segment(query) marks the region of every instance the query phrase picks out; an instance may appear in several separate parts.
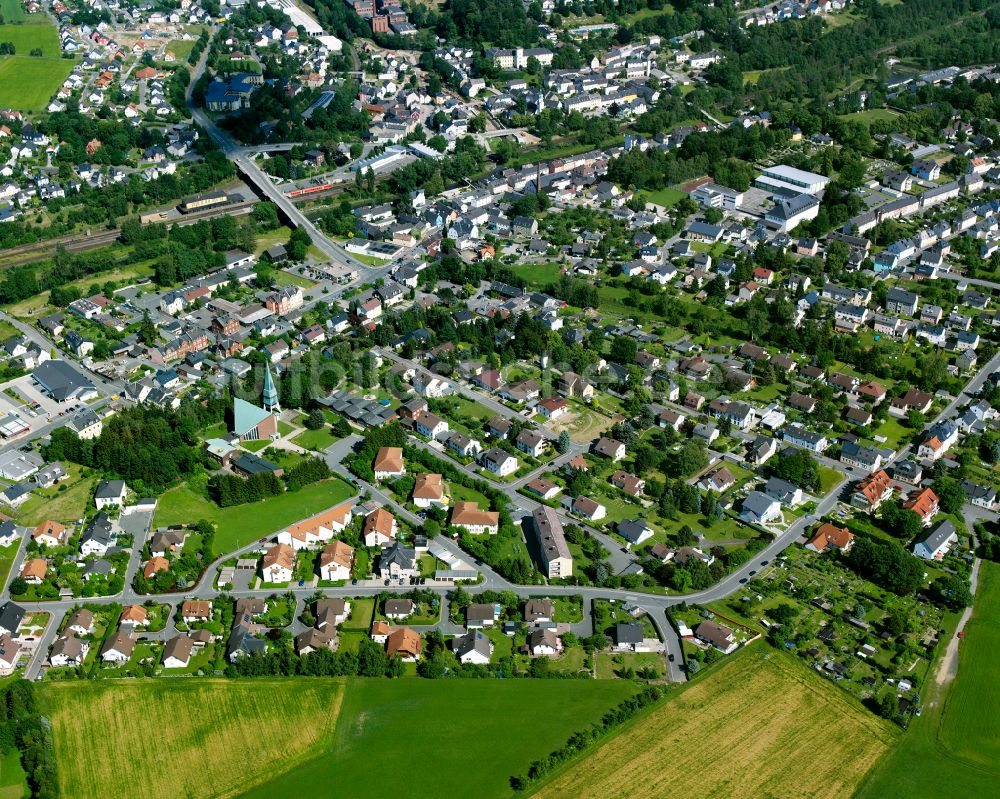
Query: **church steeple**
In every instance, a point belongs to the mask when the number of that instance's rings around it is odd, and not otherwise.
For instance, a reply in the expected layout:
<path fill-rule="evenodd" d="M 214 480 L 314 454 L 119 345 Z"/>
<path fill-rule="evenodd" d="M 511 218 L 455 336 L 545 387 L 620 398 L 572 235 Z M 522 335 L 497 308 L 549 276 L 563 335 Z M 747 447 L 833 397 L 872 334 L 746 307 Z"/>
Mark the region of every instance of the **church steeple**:
<path fill-rule="evenodd" d="M 279 396 L 271 374 L 270 365 L 266 365 L 265 377 L 262 395 L 262 406 L 265 410 L 276 413 L 280 413 Z"/>

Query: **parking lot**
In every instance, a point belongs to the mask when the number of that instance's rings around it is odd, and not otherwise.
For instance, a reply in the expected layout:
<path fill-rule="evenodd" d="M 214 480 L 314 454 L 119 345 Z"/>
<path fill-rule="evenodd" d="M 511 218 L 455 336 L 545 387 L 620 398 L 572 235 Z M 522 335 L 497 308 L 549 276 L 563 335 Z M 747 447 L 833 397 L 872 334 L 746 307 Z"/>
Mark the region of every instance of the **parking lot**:
<path fill-rule="evenodd" d="M 30 429 L 25 432 L 11 437 L 7 440 L 15 440 L 32 434 L 58 416 L 61 411 L 65 412 L 65 408 L 41 392 L 28 374 L 0 385 L 0 418 L 12 415 L 24 422 Z"/>

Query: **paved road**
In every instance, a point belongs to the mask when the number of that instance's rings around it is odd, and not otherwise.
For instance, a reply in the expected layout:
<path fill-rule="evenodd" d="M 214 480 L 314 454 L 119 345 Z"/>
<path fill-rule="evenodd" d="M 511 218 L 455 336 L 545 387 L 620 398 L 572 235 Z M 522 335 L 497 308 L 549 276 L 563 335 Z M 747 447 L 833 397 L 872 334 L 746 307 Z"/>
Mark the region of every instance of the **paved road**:
<path fill-rule="evenodd" d="M 976 395 L 990 376 L 1000 368 L 1000 351 L 980 369 L 966 385 L 935 418 L 931 424 L 936 424 L 955 415 L 960 405 L 969 400 L 972 396 Z M 888 463 L 904 460 L 912 449 L 912 444 L 907 444 L 900 449 Z"/>

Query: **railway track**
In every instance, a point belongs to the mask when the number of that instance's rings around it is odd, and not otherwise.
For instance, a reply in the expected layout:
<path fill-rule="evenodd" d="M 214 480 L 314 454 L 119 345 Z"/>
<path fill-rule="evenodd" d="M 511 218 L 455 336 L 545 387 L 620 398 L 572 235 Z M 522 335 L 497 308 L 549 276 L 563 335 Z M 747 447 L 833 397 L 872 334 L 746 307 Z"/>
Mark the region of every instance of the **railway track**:
<path fill-rule="evenodd" d="M 52 257 L 60 246 L 70 252 L 83 252 L 112 244 L 120 237 L 120 229 L 116 228 L 88 236 L 64 236 L 11 248 L 0 252 L 0 269 L 30 264 Z M 254 199 L 222 207 L 194 212 L 168 220 L 162 224 L 186 226 L 196 222 L 224 215 L 242 216 L 252 212 L 253 206 L 258 200 Z"/>

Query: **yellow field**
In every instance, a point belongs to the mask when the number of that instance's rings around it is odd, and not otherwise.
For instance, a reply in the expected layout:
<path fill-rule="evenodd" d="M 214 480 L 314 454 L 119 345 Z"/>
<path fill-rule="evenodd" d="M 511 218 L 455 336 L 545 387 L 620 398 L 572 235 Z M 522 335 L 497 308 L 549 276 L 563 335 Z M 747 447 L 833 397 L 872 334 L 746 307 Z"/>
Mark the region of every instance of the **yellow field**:
<path fill-rule="evenodd" d="M 66 682 L 45 684 L 43 701 L 51 718 L 62 796 L 78 799 L 89 797 L 125 797 L 143 799 L 228 797 L 294 767 L 332 737 L 341 706 L 345 686 L 341 680 L 301 679 L 238 681 L 203 679 L 157 680 L 105 683 Z"/>
<path fill-rule="evenodd" d="M 845 694 L 790 658 L 752 646 L 723 665 L 717 672 L 696 683 L 608 741 L 534 795 L 540 798 L 560 798 L 699 799 L 711 797 L 767 797 L 773 799 L 839 798 L 852 795 L 857 785 L 895 740 L 896 732 Z"/>

